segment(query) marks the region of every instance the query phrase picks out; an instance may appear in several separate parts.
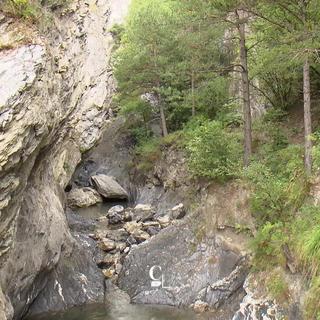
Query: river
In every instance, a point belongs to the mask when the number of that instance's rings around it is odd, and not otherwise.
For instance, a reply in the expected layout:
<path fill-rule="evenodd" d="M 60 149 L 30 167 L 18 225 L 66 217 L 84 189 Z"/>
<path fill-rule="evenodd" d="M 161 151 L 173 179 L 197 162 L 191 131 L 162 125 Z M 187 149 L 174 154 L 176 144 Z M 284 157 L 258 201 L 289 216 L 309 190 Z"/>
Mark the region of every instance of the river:
<path fill-rule="evenodd" d="M 179 320 L 214 319 L 202 316 L 200 318 L 190 310 L 184 310 L 175 308 L 159 306 L 137 305 L 125 304 L 114 308 L 110 308 L 105 305 L 93 305 L 71 309 L 65 312 L 53 314 L 46 314 L 30 318 L 26 320 Z"/>

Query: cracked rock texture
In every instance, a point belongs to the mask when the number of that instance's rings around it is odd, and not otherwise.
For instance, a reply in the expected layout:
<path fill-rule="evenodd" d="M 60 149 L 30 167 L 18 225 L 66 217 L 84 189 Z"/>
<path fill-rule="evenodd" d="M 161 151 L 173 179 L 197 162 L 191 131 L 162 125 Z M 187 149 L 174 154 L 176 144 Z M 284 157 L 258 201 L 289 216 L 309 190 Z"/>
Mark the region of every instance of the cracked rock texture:
<path fill-rule="evenodd" d="M 79 1 L 72 2 L 68 11 L 64 15 L 56 13 L 48 34 L 38 39 L 33 39 L 34 44 L 21 46 L 10 50 L 5 50 L 0 53 L 0 270 L 0 319 L 17 319 L 24 315 L 46 285 L 54 285 L 56 305 L 60 309 L 85 302 L 99 301 L 104 292 L 92 291 L 90 286 L 95 286 L 100 279 L 91 279 L 86 275 L 71 278 L 67 284 L 75 290 L 68 293 L 71 298 L 63 302 L 64 296 L 60 294 L 64 289 L 59 277 L 63 275 L 63 270 L 73 264 L 81 267 L 79 259 L 86 254 L 73 255 L 73 250 L 77 245 L 69 230 L 64 211 L 65 201 L 64 190 L 76 166 L 81 161 L 81 153 L 91 148 L 100 137 L 105 122 L 108 117 L 111 98 L 114 91 L 114 83 L 109 63 L 112 46 L 112 38 L 108 31 L 111 21 L 118 21 L 125 13 L 129 0 L 120 0 L 121 6 L 115 6 L 119 1 L 96 0 Z M 6 17 L 1 22 L 1 32 L 6 32 Z M 87 259 L 93 264 L 86 269 L 96 268 L 91 259 Z M 87 250 L 82 245 L 79 250 Z M 111 8 L 117 8 L 113 14 Z"/>
<path fill-rule="evenodd" d="M 134 303 L 159 304 L 177 306 L 188 306 L 201 301 L 211 308 L 218 309 L 228 301 L 229 306 L 224 308 L 225 315 L 234 311 L 229 307 L 234 301 L 238 301 L 242 295 L 241 289 L 248 270 L 245 263 L 245 257 L 228 242 L 223 236 L 212 233 L 201 237 L 201 224 L 202 214 L 193 214 L 185 220 L 163 230 L 159 234 L 130 251 L 124 262 L 122 270 L 119 276 L 119 285 L 121 289 L 127 292 Z M 159 286 L 152 287 L 150 271 L 154 267 L 153 277 L 160 280 Z"/>

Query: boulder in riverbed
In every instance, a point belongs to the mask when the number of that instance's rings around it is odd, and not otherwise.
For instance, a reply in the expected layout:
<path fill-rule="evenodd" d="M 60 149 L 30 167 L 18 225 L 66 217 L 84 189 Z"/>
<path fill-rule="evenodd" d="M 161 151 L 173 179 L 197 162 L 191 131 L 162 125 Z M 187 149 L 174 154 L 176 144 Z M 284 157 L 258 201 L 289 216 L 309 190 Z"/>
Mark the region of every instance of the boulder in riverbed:
<path fill-rule="evenodd" d="M 107 214 L 108 220 L 110 225 L 118 224 L 124 221 L 124 207 L 120 205 L 116 205 L 109 209 L 109 210 Z"/>
<path fill-rule="evenodd" d="M 209 307 L 208 303 L 204 302 L 200 300 L 198 300 L 194 303 L 193 307 L 194 311 L 198 313 L 202 313 L 208 311 Z"/>
<path fill-rule="evenodd" d="M 144 221 L 151 220 L 155 213 L 155 209 L 149 204 L 137 204 L 133 210 L 133 216 L 135 220 L 140 221 Z"/>
<path fill-rule="evenodd" d="M 107 199 L 128 199 L 128 194 L 124 188 L 120 186 L 120 185 L 113 177 L 102 174 L 97 174 L 99 175 L 92 176 L 91 179 L 95 187 L 100 195 Z"/>
<path fill-rule="evenodd" d="M 197 231 L 202 229 L 205 223 L 201 211 L 164 229 L 155 236 L 137 246 L 132 245 L 129 253 L 123 261 L 123 266 L 118 279 L 119 287 L 130 295 L 133 303 L 144 304 L 156 304 L 178 306 L 194 306 L 198 312 L 209 308 L 218 308 L 225 303 L 231 304 L 227 311 L 230 320 L 229 313 L 234 315 L 243 296 L 242 287 L 247 271 L 245 259 L 234 245 L 232 239 L 225 238 L 221 235 L 221 239 L 213 234 L 209 234 L 199 240 Z M 150 275 L 152 273 L 161 280 L 159 286 L 154 287 Z"/>
<path fill-rule="evenodd" d="M 114 250 L 116 248 L 116 244 L 115 241 L 105 238 L 104 238 L 99 242 L 99 246 L 101 250 L 108 252 Z"/>
<path fill-rule="evenodd" d="M 95 190 L 91 188 L 87 187 L 83 187 L 85 188 L 79 188 L 73 189 L 69 192 L 67 196 L 68 202 L 69 207 L 73 208 L 76 207 L 82 208 L 83 207 L 89 207 L 96 204 L 100 202 L 102 202 L 102 198 L 99 193 Z"/>
<path fill-rule="evenodd" d="M 181 203 L 177 205 L 171 209 L 171 218 L 174 219 L 182 219 L 186 214 L 186 213 L 183 203 Z"/>
<path fill-rule="evenodd" d="M 170 224 L 170 220 L 171 220 L 169 216 L 167 215 L 159 217 L 158 216 L 157 220 L 163 229 L 164 228 L 165 228 L 169 226 Z"/>

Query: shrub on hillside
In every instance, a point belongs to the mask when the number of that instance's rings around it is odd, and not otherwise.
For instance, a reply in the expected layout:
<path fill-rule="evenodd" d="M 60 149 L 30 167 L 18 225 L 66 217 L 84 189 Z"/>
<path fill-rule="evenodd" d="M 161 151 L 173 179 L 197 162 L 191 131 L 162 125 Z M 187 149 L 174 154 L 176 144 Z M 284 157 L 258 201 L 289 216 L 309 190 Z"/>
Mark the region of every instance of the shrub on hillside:
<path fill-rule="evenodd" d="M 245 172 L 245 177 L 248 179 L 252 189 L 250 200 L 251 209 L 253 214 L 257 219 L 258 225 L 262 225 L 267 222 L 288 221 L 292 215 L 302 204 L 306 196 L 308 187 L 306 177 L 304 173 L 302 160 L 299 147 L 293 146 L 272 153 L 267 159 L 253 162 Z"/>
<path fill-rule="evenodd" d="M 284 224 L 280 222 L 274 223 L 268 222 L 260 228 L 251 243 L 251 248 L 254 254 L 253 263 L 253 267 L 258 270 L 264 269 L 267 267 L 271 267 L 280 265 L 284 266 L 286 261 L 283 252 L 282 247 L 288 240 L 284 232 L 283 233 Z"/>
<path fill-rule="evenodd" d="M 200 177 L 214 178 L 220 180 L 224 180 L 237 176 L 241 167 L 242 149 L 237 135 L 226 130 L 220 122 L 216 121 L 203 121 L 200 125 L 191 127 L 186 134 L 186 147 L 189 157 L 189 167 L 193 174 Z"/>

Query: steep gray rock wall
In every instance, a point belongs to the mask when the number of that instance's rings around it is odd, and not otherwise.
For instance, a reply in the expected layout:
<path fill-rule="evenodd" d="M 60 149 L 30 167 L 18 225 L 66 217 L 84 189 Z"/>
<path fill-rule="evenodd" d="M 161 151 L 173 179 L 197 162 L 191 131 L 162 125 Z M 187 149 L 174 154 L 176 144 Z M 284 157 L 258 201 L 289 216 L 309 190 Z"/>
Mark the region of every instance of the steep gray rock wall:
<path fill-rule="evenodd" d="M 0 295 L 0 317 L 18 318 L 25 313 L 30 305 L 46 285 L 48 276 L 56 267 L 58 263 L 70 257 L 76 244 L 69 230 L 64 213 L 64 189 L 81 157 L 81 153 L 91 148 L 99 138 L 105 121 L 107 117 L 114 86 L 110 65 L 110 55 L 112 48 L 112 38 L 108 31 L 112 21 L 118 21 L 125 13 L 128 0 L 116 1 L 122 4 L 113 15 L 110 7 L 115 8 L 115 1 L 97 0 L 73 1 L 70 7 L 63 15 L 55 16 L 51 30 L 46 37 L 34 39 L 34 44 L 0 52 L 0 267 L 1 271 L 0 280 L 2 291 Z M 101 292 L 93 296 L 84 296 L 81 302 L 99 300 Z"/>

